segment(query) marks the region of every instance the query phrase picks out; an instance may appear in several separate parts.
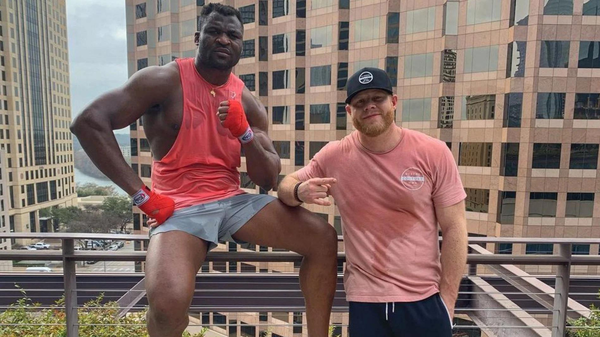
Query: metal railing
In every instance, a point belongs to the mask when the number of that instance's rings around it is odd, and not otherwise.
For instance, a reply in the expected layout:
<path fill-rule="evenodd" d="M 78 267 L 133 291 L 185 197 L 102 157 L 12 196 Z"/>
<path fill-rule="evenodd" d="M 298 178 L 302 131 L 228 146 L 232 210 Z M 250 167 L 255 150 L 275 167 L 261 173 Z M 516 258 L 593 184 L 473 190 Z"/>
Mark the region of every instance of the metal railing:
<path fill-rule="evenodd" d="M 567 320 L 590 316 L 589 306 L 597 297 L 600 279 L 593 269 L 600 264 L 600 255 L 572 255 L 572 245 L 600 245 L 600 239 L 520 238 L 505 238 L 471 237 L 469 241 L 468 270 L 462 282 L 455 315 L 469 318 L 475 326 L 457 324 L 456 329 L 478 328 L 493 336 L 541 336 L 564 337 L 570 327 Z M 77 263 L 83 261 L 118 261 L 139 262 L 145 260 L 146 251 L 131 251 L 127 252 L 75 250 L 75 240 L 107 240 L 148 241 L 148 235 L 40 233 L 0 233 L 0 239 L 33 239 L 60 240 L 62 249 L 37 251 L 24 250 L 0 251 L 0 260 L 14 261 L 25 260 L 50 261 L 62 261 L 62 276 L 53 274 L 42 275 L 60 286 L 58 278 L 62 278 L 62 287 L 57 290 L 64 292 L 64 307 L 66 315 L 67 337 L 79 337 L 78 312 L 82 298 L 87 298 L 106 289 L 84 288 L 81 282 L 87 277 L 83 274 L 77 274 Z M 203 274 L 198 275 L 198 282 L 204 287 L 196 291 L 195 300 L 190 308 L 190 312 L 304 312 L 303 300 L 299 290 L 297 273 L 277 274 L 268 273 L 238 274 Z M 214 251 L 207 255 L 207 261 L 214 262 L 232 261 L 261 263 L 266 262 L 284 263 L 301 261 L 301 256 L 293 252 Z M 138 272 L 124 289 L 107 289 L 118 293 L 121 315 L 130 310 L 138 310 L 144 306 L 143 276 Z M 558 247 L 556 255 L 515 255 L 495 254 L 486 248 L 500 243 L 523 244 L 552 244 Z M 340 274 L 333 312 L 338 313 L 347 311 Z M 575 266 L 590 266 L 592 271 L 582 276 L 573 277 L 572 272 Z M 16 274 L 0 273 L 0 284 L 14 278 Z M 526 268 L 540 268 L 550 267 L 550 275 L 542 270 L 528 272 Z M 341 251 L 337 256 L 340 264 L 345 262 L 345 254 Z M 51 291 L 42 285 L 34 291 Z M 579 287 L 577 292 L 570 291 L 570 287 Z M 581 280 L 588 282 L 584 285 L 578 285 Z M 296 322 L 291 324 L 287 326 L 303 325 Z M 210 325 L 229 326 L 225 323 Z M 233 292 L 237 295 L 227 298 Z"/>

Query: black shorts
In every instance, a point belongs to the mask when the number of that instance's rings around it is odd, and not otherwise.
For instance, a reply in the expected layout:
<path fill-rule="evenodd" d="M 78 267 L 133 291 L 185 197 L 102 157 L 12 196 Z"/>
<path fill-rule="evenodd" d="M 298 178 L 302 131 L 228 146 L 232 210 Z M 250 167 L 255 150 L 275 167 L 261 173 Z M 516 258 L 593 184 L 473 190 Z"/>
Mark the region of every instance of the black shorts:
<path fill-rule="evenodd" d="M 435 294 L 421 301 L 412 302 L 379 303 L 349 302 L 349 337 L 452 337 L 452 326 L 448 311 L 439 294 Z"/>

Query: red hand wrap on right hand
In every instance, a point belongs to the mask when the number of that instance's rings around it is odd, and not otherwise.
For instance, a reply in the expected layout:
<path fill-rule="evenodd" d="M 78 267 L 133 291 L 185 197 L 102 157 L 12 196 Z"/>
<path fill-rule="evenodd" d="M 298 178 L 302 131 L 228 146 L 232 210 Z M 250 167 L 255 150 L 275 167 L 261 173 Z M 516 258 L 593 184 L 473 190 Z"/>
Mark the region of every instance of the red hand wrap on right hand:
<path fill-rule="evenodd" d="M 164 222 L 173 214 L 175 205 L 174 200 L 170 197 L 159 194 L 152 191 L 144 185 L 141 190 L 134 195 L 134 204 L 141 210 L 150 217 L 156 219 L 158 226 Z M 142 204 L 138 204 L 141 200 Z M 148 200 L 143 201 L 144 199 Z"/>
<path fill-rule="evenodd" d="M 243 136 L 248 132 L 249 126 L 243 107 L 240 101 L 234 100 L 229 100 L 229 107 L 225 121 L 223 122 L 223 126 L 229 129 L 231 133 L 234 137 L 239 138 Z"/>

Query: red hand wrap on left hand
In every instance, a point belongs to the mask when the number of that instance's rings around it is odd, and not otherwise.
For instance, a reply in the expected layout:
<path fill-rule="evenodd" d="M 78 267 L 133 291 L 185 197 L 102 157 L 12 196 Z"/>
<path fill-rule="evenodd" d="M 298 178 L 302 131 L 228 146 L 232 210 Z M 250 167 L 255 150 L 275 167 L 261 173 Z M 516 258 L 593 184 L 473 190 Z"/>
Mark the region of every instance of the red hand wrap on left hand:
<path fill-rule="evenodd" d="M 248 131 L 249 125 L 242 105 L 240 101 L 234 100 L 229 100 L 229 108 L 226 119 L 223 124 L 224 127 L 228 128 L 234 137 L 238 138 L 242 136 Z"/>

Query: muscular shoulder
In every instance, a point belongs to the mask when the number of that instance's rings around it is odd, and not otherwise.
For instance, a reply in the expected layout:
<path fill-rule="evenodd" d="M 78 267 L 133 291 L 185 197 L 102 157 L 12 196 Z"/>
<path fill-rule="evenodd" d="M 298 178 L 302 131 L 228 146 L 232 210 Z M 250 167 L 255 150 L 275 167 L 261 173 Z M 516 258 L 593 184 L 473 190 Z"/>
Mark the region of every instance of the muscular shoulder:
<path fill-rule="evenodd" d="M 179 68 L 175 61 L 163 66 L 151 66 L 143 69 L 135 73 L 130 79 L 126 85 L 127 89 L 135 91 L 140 94 L 146 96 L 162 97 L 167 98 L 175 89 L 179 88 Z"/>

